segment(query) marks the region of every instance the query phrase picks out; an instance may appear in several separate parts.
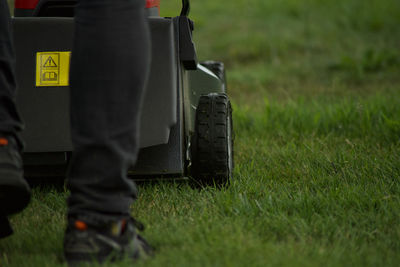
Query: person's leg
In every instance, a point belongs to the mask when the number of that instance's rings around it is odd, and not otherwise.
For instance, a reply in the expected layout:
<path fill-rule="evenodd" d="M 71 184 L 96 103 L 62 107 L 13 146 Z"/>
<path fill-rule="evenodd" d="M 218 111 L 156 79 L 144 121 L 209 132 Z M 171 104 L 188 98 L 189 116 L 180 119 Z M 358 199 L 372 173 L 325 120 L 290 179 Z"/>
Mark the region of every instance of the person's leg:
<path fill-rule="evenodd" d="M 127 178 L 128 169 L 135 163 L 138 150 L 138 138 L 139 116 L 145 83 L 148 75 L 150 60 L 150 45 L 147 21 L 144 14 L 144 0 L 80 0 L 75 12 L 75 39 L 72 53 L 71 70 L 71 127 L 74 150 L 69 172 L 68 178 L 71 195 L 68 202 L 69 208 L 69 216 L 99 217 L 109 217 L 113 218 L 129 216 L 129 208 L 137 194 L 133 181 Z"/>
<path fill-rule="evenodd" d="M 138 132 L 141 104 L 150 64 L 150 45 L 147 21 L 144 10 L 144 0 L 80 0 L 75 10 L 75 37 L 71 61 L 71 131 L 74 150 L 68 176 L 68 185 L 71 191 L 68 201 L 68 217 L 71 222 L 80 222 L 74 226 L 81 229 L 82 223 L 96 226 L 130 218 L 130 206 L 136 197 L 137 193 L 135 185 L 127 176 L 128 169 L 135 163 L 138 151 Z M 73 247 L 71 251 L 67 259 L 73 255 Z M 64 250 L 68 251 L 68 243 Z"/>
<path fill-rule="evenodd" d="M 17 212 L 21 210 L 28 204 L 30 197 L 30 192 L 29 187 L 23 177 L 23 171 L 21 153 L 23 146 L 18 134 L 23 129 L 23 124 L 17 111 L 15 101 L 16 86 L 15 65 L 15 59 L 11 29 L 11 21 L 7 1 L 0 1 L 0 238 L 11 234 L 11 229 L 9 226 L 6 216 Z"/>
<path fill-rule="evenodd" d="M 11 29 L 12 31 L 11 21 L 7 1 L 0 1 L 0 133 L 13 135 L 17 136 L 24 126 L 17 111 L 15 102 L 16 92 L 15 58 L 12 36 Z"/>

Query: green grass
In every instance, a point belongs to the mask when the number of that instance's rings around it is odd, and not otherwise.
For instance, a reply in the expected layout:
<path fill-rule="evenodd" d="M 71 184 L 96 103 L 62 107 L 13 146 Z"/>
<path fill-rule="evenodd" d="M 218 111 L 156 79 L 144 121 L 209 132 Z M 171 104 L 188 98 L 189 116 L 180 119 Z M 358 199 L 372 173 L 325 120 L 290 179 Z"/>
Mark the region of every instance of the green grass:
<path fill-rule="evenodd" d="M 236 177 L 229 188 L 196 190 L 184 183 L 140 184 L 140 198 L 133 207 L 132 213 L 148 226 L 144 234 L 157 250 L 156 256 L 150 260 L 138 262 L 139 266 L 398 266 L 400 259 L 400 52 L 400 2 L 396 0 L 324 0 L 245 0 L 225 1 L 204 0 L 192 2 L 192 18 L 197 22 L 195 36 L 200 59 L 219 59 L 225 62 L 228 70 L 228 84 L 234 110 Z M 68 193 L 63 189 L 35 188 L 33 201 L 24 212 L 12 218 L 16 231 L 15 235 L 0 242 L 0 266 L 51 266 L 62 265 L 62 242 L 66 208 L 65 199 Z M 178 14 L 180 1 L 162 0 L 163 15 L 172 16 Z M 130 266 L 127 262 L 115 266 Z"/>

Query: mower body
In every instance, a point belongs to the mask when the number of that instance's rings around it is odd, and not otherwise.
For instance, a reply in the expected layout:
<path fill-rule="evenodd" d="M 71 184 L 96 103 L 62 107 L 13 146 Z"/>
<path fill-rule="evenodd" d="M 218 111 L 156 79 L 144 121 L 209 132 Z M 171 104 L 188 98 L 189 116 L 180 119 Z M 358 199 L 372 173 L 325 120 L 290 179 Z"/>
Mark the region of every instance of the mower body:
<path fill-rule="evenodd" d="M 198 63 L 192 37 L 193 24 L 185 15 L 172 18 L 163 18 L 158 15 L 159 1 L 148 1 L 147 9 L 151 34 L 152 54 L 151 69 L 143 106 L 140 131 L 140 150 L 136 166 L 130 170 L 129 174 L 138 178 L 155 177 L 184 177 L 190 174 L 192 137 L 195 131 L 196 111 L 200 96 L 212 93 L 225 93 L 225 81 L 204 64 Z M 25 142 L 24 163 L 27 176 L 64 175 L 73 148 L 71 144 L 69 110 L 69 84 L 57 84 L 60 70 L 56 71 L 56 65 L 61 65 L 61 57 L 71 51 L 73 39 L 73 6 L 76 1 L 52 0 L 36 0 L 34 7 L 24 9 L 21 2 L 30 0 L 17 0 L 15 15 L 13 19 L 14 39 L 16 50 L 18 91 L 17 104 L 25 123 L 23 137 Z M 52 55 L 54 68 L 47 69 L 44 60 Z M 39 81 L 41 78 L 46 80 L 42 85 Z"/>

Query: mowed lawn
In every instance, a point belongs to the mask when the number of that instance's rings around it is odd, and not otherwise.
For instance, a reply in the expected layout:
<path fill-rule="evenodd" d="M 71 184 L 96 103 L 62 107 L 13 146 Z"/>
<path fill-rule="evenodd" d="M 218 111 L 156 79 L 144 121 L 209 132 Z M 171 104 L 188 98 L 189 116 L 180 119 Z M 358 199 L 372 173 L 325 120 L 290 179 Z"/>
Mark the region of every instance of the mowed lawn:
<path fill-rule="evenodd" d="M 222 189 L 208 188 L 201 190 L 192 188 L 184 182 L 140 183 L 140 198 L 132 208 L 132 214 L 146 224 L 147 228 L 143 234 L 156 249 L 155 258 L 137 262 L 137 266 L 400 266 L 400 2 L 396 0 L 236 0 L 226 1 L 202 0 L 192 2 L 191 17 L 196 21 L 195 34 L 199 58 L 219 60 L 226 62 L 229 92 L 234 107 L 235 149 L 235 176 L 230 187 Z M 15 236 L 0 241 L 0 266 L 63 266 L 62 243 L 65 221 L 67 190 L 43 185 L 34 189 L 34 197 L 29 207 L 22 213 L 11 218 L 16 230 Z M 179 13 L 180 0 L 162 0 L 162 15 L 173 16 Z M 114 266 L 132 266 L 126 262 Z"/>

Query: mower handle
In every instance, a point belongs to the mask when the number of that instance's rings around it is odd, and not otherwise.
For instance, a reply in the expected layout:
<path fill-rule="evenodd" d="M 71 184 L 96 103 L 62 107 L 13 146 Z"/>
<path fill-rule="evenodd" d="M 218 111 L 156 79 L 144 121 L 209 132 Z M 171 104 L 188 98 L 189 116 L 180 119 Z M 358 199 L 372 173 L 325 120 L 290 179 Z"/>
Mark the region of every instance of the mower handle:
<path fill-rule="evenodd" d="M 189 14 L 190 8 L 190 4 L 189 0 L 182 0 L 182 8 L 180 16 L 186 16 L 186 18 Z"/>

